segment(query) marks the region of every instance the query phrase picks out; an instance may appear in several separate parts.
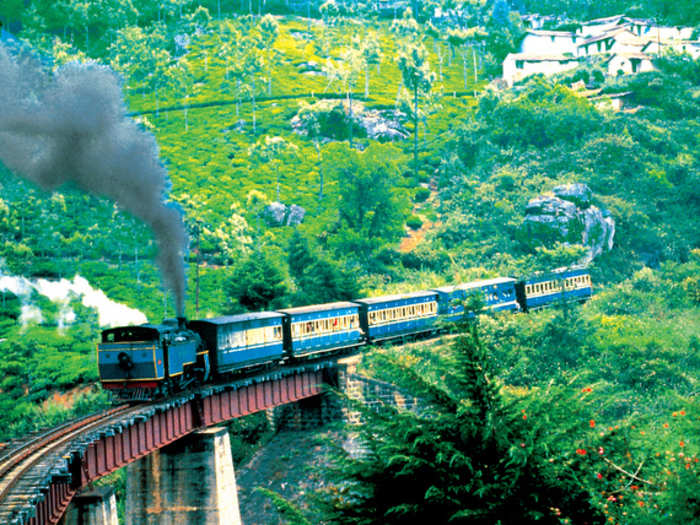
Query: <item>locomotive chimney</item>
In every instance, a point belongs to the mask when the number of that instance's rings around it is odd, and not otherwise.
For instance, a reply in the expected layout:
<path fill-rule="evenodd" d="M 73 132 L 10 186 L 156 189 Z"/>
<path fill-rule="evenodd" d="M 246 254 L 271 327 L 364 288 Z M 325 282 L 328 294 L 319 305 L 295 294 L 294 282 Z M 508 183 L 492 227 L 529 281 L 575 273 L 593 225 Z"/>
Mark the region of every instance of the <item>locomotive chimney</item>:
<path fill-rule="evenodd" d="M 186 317 L 182 316 L 184 317 L 177 317 L 178 328 L 182 330 L 186 329 Z"/>

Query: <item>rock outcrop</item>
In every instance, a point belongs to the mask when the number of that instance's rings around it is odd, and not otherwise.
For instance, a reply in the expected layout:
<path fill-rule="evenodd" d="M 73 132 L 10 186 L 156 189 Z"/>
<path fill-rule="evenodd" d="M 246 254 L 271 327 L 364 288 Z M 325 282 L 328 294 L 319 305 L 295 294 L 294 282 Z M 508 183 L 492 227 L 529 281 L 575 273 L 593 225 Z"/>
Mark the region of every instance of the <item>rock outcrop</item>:
<path fill-rule="evenodd" d="M 349 135 L 350 124 L 352 119 L 353 137 L 366 137 L 383 142 L 401 140 L 408 137 L 409 133 L 402 124 L 405 119 L 405 114 L 393 109 L 367 109 L 361 101 L 352 101 L 352 114 L 345 100 L 322 100 L 295 115 L 291 121 L 291 126 L 296 133 L 310 137 L 316 132 L 322 140 L 346 140 Z"/>
<path fill-rule="evenodd" d="M 296 226 L 303 222 L 305 214 L 305 208 L 294 204 L 288 206 L 280 202 L 272 202 L 264 208 L 262 216 L 270 226 L 281 226 L 285 225 L 290 226 Z"/>
<path fill-rule="evenodd" d="M 592 204 L 592 193 L 586 184 L 575 183 L 555 187 L 550 194 L 541 195 L 528 202 L 523 228 L 532 239 L 542 243 L 559 242 L 574 244 L 581 244 L 588 250 L 583 262 L 589 262 L 604 251 L 612 249 L 615 230 L 615 222 L 609 212 Z"/>

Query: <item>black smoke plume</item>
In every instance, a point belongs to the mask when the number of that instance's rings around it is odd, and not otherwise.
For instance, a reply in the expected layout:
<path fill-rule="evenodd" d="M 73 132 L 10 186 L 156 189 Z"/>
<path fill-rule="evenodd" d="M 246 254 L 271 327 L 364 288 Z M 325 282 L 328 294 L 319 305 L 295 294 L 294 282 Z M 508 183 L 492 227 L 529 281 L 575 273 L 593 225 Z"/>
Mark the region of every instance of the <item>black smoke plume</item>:
<path fill-rule="evenodd" d="M 27 55 L 11 55 L 0 43 L 0 160 L 13 172 L 30 180 L 46 190 L 53 190 L 69 182 L 87 192 L 108 198 L 152 228 L 158 243 L 158 260 L 165 284 L 174 294 L 178 315 L 183 315 L 185 287 L 183 256 L 187 241 L 180 211 L 164 202 L 169 183 L 166 171 L 160 162 L 155 138 L 127 116 L 118 76 L 107 67 L 91 63 L 86 64 L 70 63 L 53 72 L 45 68 L 37 59 Z"/>

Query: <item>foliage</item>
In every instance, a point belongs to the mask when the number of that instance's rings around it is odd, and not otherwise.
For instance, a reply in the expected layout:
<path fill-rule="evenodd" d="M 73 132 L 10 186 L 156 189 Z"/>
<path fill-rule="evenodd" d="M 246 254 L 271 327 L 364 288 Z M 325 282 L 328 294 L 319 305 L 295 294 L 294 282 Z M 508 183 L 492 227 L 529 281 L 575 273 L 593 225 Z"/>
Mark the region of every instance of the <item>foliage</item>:
<path fill-rule="evenodd" d="M 296 230 L 290 241 L 288 252 L 288 261 L 291 275 L 298 289 L 291 300 L 294 305 L 315 304 L 345 300 L 350 300 L 357 297 L 359 293 L 359 286 L 353 275 L 345 270 L 336 262 L 324 256 L 316 246 L 311 246 L 309 240 Z"/>
<path fill-rule="evenodd" d="M 484 345 L 479 340 L 474 324 L 455 343 L 450 359 L 452 366 L 436 381 L 426 378 L 405 358 L 384 363 L 382 367 L 392 367 L 400 385 L 429 405 L 426 410 L 401 411 L 386 405 L 375 412 L 367 408 L 359 408 L 367 422 L 359 430 L 364 451 L 356 459 L 342 454 L 337 457 L 333 472 L 336 477 L 326 500 L 329 523 L 375 523 L 378 518 L 384 523 L 515 523 L 558 523 L 567 518 L 575 522 L 602 522 L 601 514 L 592 507 L 576 479 L 581 473 L 577 466 L 561 467 L 549 461 L 550 454 L 539 440 L 538 429 L 511 403 L 502 396 Z"/>
<path fill-rule="evenodd" d="M 226 285 L 226 294 L 232 301 L 227 308 L 229 312 L 233 312 L 242 307 L 249 311 L 260 311 L 267 310 L 274 306 L 279 306 L 288 290 L 284 274 L 280 271 L 280 267 L 267 250 L 256 249 L 247 256 L 241 259 L 232 270 Z"/>
<path fill-rule="evenodd" d="M 398 165 L 400 160 L 399 152 L 390 145 L 371 144 L 362 154 L 340 145 L 329 149 L 324 157 L 324 161 L 328 167 L 325 171 L 331 174 L 335 179 L 343 181 L 337 205 L 338 219 L 336 226 L 337 234 L 327 240 L 340 251 L 352 252 L 359 257 L 366 256 L 383 242 L 396 240 L 402 233 L 402 225 L 408 210 L 408 198 L 405 190 L 395 189 L 399 181 Z M 370 193 L 366 188 L 373 188 Z"/>

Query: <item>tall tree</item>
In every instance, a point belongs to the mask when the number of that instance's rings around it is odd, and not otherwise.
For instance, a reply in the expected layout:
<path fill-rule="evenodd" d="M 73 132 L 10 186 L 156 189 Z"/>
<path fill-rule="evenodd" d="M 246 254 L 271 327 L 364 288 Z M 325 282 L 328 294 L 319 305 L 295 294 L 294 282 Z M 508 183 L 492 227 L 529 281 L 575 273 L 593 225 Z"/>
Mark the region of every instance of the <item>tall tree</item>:
<path fill-rule="evenodd" d="M 327 147 L 324 161 L 331 179 L 341 181 L 338 208 L 338 248 L 346 252 L 354 250 L 359 257 L 364 256 L 383 243 L 397 240 L 403 233 L 403 223 L 408 211 L 409 205 L 405 190 L 399 187 L 399 171 L 400 153 L 394 146 L 385 144 L 371 144 L 367 149 L 359 153 L 343 144 L 334 144 Z"/>
<path fill-rule="evenodd" d="M 296 155 L 298 151 L 298 147 L 294 144 L 279 136 L 266 136 L 258 141 L 249 148 L 248 152 L 251 157 L 256 158 L 268 164 L 271 170 L 275 173 L 276 181 L 276 201 L 280 202 L 280 169 L 284 161 L 293 159 Z"/>
<path fill-rule="evenodd" d="M 259 248 L 243 259 L 239 263 L 232 271 L 226 286 L 226 292 L 230 300 L 228 311 L 233 312 L 237 310 L 239 305 L 250 311 L 257 311 L 266 310 L 273 306 L 278 305 L 288 291 L 284 274 L 281 269 L 279 261 L 275 260 L 266 249 Z"/>
<path fill-rule="evenodd" d="M 329 79 L 329 85 L 336 81 L 340 86 L 340 93 L 345 93 L 348 117 L 348 128 L 349 144 L 352 148 L 354 119 L 353 106 L 353 90 L 357 84 L 358 75 L 363 68 L 363 58 L 361 50 L 355 45 L 358 41 L 351 41 L 351 45 L 345 48 L 341 53 L 341 58 L 337 61 L 327 60 L 324 70 Z"/>
<path fill-rule="evenodd" d="M 189 128 L 188 123 L 188 117 L 189 97 L 193 94 L 193 90 L 195 85 L 195 79 L 190 62 L 182 55 L 170 68 L 171 78 L 173 78 L 175 87 L 182 100 L 185 131 L 187 132 Z"/>
<path fill-rule="evenodd" d="M 272 15 L 268 14 L 261 19 L 259 26 L 259 31 L 260 37 L 257 41 L 264 58 L 265 73 L 267 78 L 267 95 L 271 96 L 273 69 L 278 62 L 279 54 L 274 46 L 279 34 L 279 23 Z"/>
<path fill-rule="evenodd" d="M 414 125 L 414 175 L 417 180 L 419 167 L 418 154 L 419 110 L 420 97 L 426 95 L 431 91 L 435 76 L 431 69 L 427 59 L 427 51 L 422 43 L 416 44 L 405 44 L 399 53 L 398 60 L 399 68 L 402 74 L 403 83 L 407 90 L 411 93 L 412 99 L 412 114 Z"/>
<path fill-rule="evenodd" d="M 297 115 L 302 123 L 302 128 L 307 135 L 311 139 L 317 153 L 317 157 L 319 174 L 319 201 L 323 200 L 324 184 L 324 172 L 321 153 L 320 142 L 321 123 L 320 116 L 320 110 L 315 106 L 302 101 L 300 109 Z"/>
<path fill-rule="evenodd" d="M 365 75 L 365 98 L 369 97 L 369 84 L 370 78 L 369 71 L 371 66 L 376 65 L 378 71 L 383 56 L 379 39 L 375 31 L 370 31 L 365 36 L 358 47 L 361 51 Z"/>

